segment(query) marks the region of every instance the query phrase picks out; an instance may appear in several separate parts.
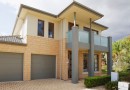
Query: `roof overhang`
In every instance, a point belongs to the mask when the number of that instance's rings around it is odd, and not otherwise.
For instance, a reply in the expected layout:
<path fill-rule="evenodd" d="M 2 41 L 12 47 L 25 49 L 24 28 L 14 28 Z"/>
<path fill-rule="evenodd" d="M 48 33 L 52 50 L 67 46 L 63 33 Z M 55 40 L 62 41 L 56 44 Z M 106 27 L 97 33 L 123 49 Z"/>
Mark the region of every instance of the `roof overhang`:
<path fill-rule="evenodd" d="M 17 30 L 22 26 L 20 26 L 21 24 L 24 20 L 28 12 L 32 13 L 33 12 L 38 13 L 42 15 L 46 15 L 47 16 L 58 20 L 64 18 L 69 18 L 73 19 L 74 17 L 74 12 L 76 12 L 76 19 L 82 22 L 89 23 L 90 19 L 91 18 L 93 22 L 92 24 L 93 24 L 93 27 L 100 27 L 101 30 L 106 30 L 107 28 L 106 26 L 99 24 L 95 22 L 93 21 L 95 21 L 103 17 L 103 15 L 102 14 L 91 9 L 75 1 L 72 3 L 60 13 L 57 15 L 43 11 L 32 7 L 21 4 L 16 20 L 15 25 L 12 33 L 13 35 L 14 31 L 17 32 Z"/>
<path fill-rule="evenodd" d="M 76 19 L 81 21 L 86 22 L 90 20 L 91 17 L 92 21 L 95 21 L 103 17 L 103 15 L 85 6 L 79 3 L 74 1 L 72 4 L 71 4 L 61 12 L 58 16 L 60 18 L 67 18 L 65 17 L 69 18 L 67 17 L 72 18 L 74 17 L 74 12 L 76 12 Z"/>

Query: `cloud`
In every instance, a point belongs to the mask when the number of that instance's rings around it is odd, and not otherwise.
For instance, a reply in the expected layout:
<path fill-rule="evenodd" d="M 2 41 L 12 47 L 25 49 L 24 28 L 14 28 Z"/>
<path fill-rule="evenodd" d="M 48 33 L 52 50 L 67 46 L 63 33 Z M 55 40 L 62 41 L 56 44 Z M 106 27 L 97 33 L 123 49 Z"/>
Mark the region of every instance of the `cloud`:
<path fill-rule="evenodd" d="M 74 0 L 76 1 L 81 3 L 105 15 L 104 16 L 102 19 L 101 19 L 96 22 L 98 22 L 109 27 L 109 29 L 103 32 L 102 31 L 102 35 L 108 36 L 112 36 L 114 41 L 123 37 L 129 34 L 130 34 L 130 11 L 130 0 L 98 0 Z M 58 14 L 60 12 L 72 2 L 73 0 L 0 0 L 0 3 L 3 3 L 9 5 L 14 8 L 15 8 L 15 13 L 17 14 L 20 4 L 24 4 L 38 9 L 53 13 L 54 14 Z"/>
<path fill-rule="evenodd" d="M 16 9 L 17 12 L 20 6 L 20 4 L 24 4 L 38 9 L 50 12 L 54 14 L 57 14 L 70 4 L 72 1 L 70 0 L 65 0 L 61 1 L 57 0 L 0 0 L 0 2 L 11 6 L 12 7 Z"/>
<path fill-rule="evenodd" d="M 130 0 L 104 0 L 96 1 L 98 0 L 79 0 L 77 1 L 82 1 L 82 4 L 86 4 L 85 5 L 90 7 L 95 10 L 100 12 L 105 15 L 104 16 L 102 19 L 101 19 L 96 22 L 98 22 L 105 25 L 109 27 L 109 29 L 103 32 L 102 31 L 102 35 L 108 36 L 112 36 L 113 37 L 113 41 L 123 38 L 125 36 L 129 35 L 130 33 L 130 11 L 129 13 L 130 9 Z"/>

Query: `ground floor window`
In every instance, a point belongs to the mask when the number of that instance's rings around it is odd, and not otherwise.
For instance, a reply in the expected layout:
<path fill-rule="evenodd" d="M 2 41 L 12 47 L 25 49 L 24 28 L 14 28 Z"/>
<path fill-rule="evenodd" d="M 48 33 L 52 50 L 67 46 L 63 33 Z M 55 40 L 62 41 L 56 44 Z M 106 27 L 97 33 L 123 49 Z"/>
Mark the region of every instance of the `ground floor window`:
<path fill-rule="evenodd" d="M 88 59 L 88 54 L 83 54 L 83 72 L 88 72 L 88 67 L 87 63 Z"/>
<path fill-rule="evenodd" d="M 99 58 L 97 54 L 95 54 L 94 57 L 94 69 L 95 71 L 99 71 Z"/>
<path fill-rule="evenodd" d="M 88 54 L 84 53 L 83 56 L 83 72 L 88 72 Z M 94 57 L 94 71 L 99 71 L 99 58 L 97 54 L 95 54 Z"/>

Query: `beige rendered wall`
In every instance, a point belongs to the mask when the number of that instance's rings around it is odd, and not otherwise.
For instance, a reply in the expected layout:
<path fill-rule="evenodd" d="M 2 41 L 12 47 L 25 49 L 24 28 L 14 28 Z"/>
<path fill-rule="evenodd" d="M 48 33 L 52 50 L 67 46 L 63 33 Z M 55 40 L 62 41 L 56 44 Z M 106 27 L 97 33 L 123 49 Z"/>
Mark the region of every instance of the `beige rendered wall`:
<path fill-rule="evenodd" d="M 47 38 L 48 38 L 48 23 L 50 22 L 54 23 L 54 39 L 59 40 L 61 38 L 61 34 L 64 34 L 62 35 L 65 39 L 66 38 L 66 34 L 68 31 L 68 22 L 72 22 L 73 24 L 73 19 L 69 19 L 67 18 L 60 20 L 52 19 L 50 16 L 50 18 L 44 15 L 35 15 L 35 16 L 32 14 L 28 13 L 27 16 L 27 35 L 35 36 L 39 36 L 37 35 L 38 31 L 38 19 L 45 21 L 44 22 L 44 34 L 45 32 L 44 37 Z M 86 27 L 90 27 L 88 23 L 84 23 L 80 21 L 77 20 L 76 22 L 79 26 L 79 29 L 82 30 L 83 30 L 84 25 Z M 101 32 L 100 28 L 96 27 L 92 28 L 98 31 L 99 31 L 99 35 Z M 59 32 L 62 30 L 60 29 L 63 29 L 63 33 Z M 61 27 L 61 23 L 62 21 L 62 26 L 64 27 L 60 28 Z"/>
<path fill-rule="evenodd" d="M 90 24 L 88 23 L 81 22 L 80 20 L 76 20 L 76 24 L 80 25 L 79 26 L 79 30 L 83 30 L 83 27 L 87 27 L 90 28 Z M 99 33 L 100 35 L 101 31 L 99 27 L 94 27 L 92 24 L 92 29 L 97 30 Z M 73 24 L 73 19 L 68 19 L 67 17 L 67 22 L 72 22 Z"/>
<path fill-rule="evenodd" d="M 38 33 L 38 19 L 41 20 L 45 21 L 44 22 L 44 37 L 47 38 L 48 38 L 48 24 L 49 22 L 54 23 L 54 39 L 59 40 L 59 22 L 54 20 L 49 19 L 51 18 L 47 18 L 44 16 L 36 16 L 38 15 L 34 16 L 33 14 L 28 14 L 27 17 L 28 22 L 27 25 L 27 35 L 35 36 L 39 36 L 37 35 Z"/>

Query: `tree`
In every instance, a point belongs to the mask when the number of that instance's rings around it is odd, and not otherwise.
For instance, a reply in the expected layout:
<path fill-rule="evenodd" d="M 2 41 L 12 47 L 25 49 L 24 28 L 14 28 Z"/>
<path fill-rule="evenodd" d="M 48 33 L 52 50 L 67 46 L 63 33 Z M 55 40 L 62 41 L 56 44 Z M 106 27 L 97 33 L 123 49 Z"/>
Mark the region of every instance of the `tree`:
<path fill-rule="evenodd" d="M 125 39 L 120 40 L 113 43 L 113 67 L 115 71 L 126 71 L 130 65 L 130 39 L 129 38 L 125 38 Z"/>

